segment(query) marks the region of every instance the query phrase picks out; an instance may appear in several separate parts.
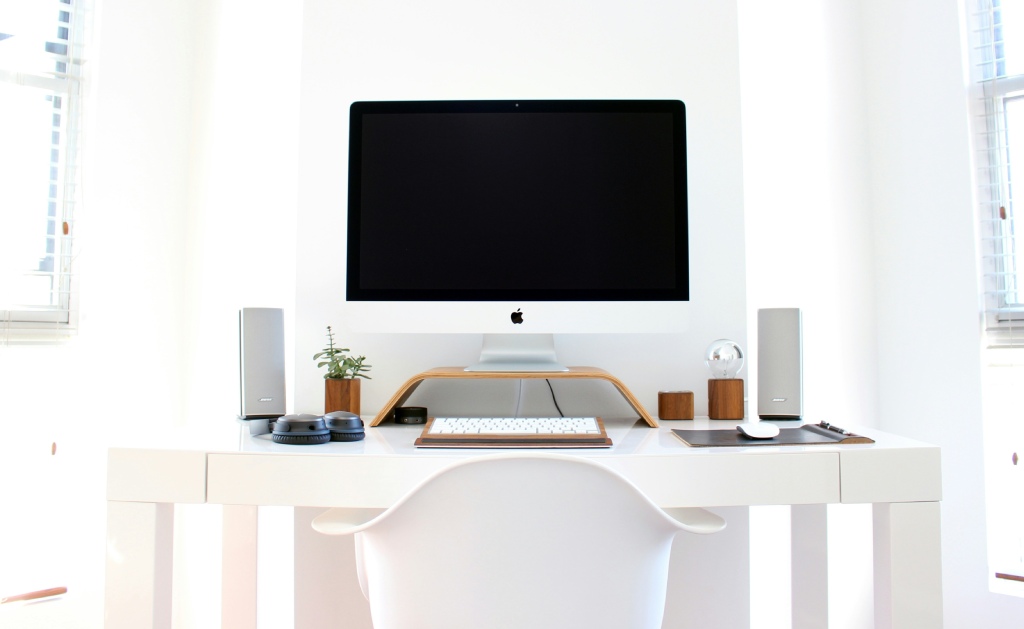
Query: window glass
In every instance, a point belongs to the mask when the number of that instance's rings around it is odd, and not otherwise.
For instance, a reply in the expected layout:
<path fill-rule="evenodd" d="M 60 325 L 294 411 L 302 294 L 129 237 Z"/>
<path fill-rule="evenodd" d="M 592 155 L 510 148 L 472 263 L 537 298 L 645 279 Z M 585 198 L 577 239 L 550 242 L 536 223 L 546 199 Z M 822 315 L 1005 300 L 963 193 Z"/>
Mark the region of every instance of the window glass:
<path fill-rule="evenodd" d="M 999 75 L 1006 76 L 1024 74 L 1024 3 L 1020 0 L 1004 0 L 993 3 L 995 7 L 996 37 L 1002 52 L 1003 63 L 999 66 Z"/>
<path fill-rule="evenodd" d="M 1021 204 L 1015 202 L 1015 192 L 1024 187 L 1024 94 L 1004 98 L 1003 103 L 1005 122 L 1005 143 L 1007 155 L 1007 211 L 1015 217 L 1022 208 Z M 1019 304 L 1024 302 L 1024 295 L 1021 294 L 1022 278 L 1021 258 L 1024 253 L 1024 234 L 1011 227 L 1008 234 L 1008 247 L 1012 264 L 1007 289 L 1007 300 L 1011 303 Z"/>
<path fill-rule="evenodd" d="M 3 213 L 3 228 L 0 232 L 0 268 L 4 269 L 5 300 L 12 304 L 40 304 L 53 305 L 51 278 L 45 274 L 54 270 L 54 242 L 57 184 L 53 151 L 57 150 L 53 135 L 60 132 L 54 125 L 54 118 L 61 115 L 54 109 L 53 96 L 40 91 L 20 89 L 6 84 L 0 84 L 0 157 L 0 192 L 3 204 L 7 209 Z"/>

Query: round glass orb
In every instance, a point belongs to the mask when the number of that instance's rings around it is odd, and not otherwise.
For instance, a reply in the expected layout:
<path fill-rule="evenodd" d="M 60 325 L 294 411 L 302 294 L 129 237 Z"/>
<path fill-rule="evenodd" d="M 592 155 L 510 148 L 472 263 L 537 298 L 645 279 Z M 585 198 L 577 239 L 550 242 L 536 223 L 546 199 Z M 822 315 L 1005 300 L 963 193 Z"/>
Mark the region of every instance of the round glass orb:
<path fill-rule="evenodd" d="M 742 368 L 744 363 L 744 354 L 739 345 L 733 341 L 726 339 L 719 339 L 710 344 L 706 353 L 706 363 L 715 379 L 734 379 Z"/>

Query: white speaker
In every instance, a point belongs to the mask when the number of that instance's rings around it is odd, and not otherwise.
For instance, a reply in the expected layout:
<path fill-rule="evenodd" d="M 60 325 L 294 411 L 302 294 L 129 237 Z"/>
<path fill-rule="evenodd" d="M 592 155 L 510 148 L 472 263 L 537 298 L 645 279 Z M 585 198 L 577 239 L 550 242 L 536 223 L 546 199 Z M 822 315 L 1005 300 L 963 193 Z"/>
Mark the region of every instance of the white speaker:
<path fill-rule="evenodd" d="M 757 359 L 758 379 L 758 416 L 765 419 L 800 419 L 803 413 L 802 320 L 800 308 L 770 308 L 758 310 L 758 355 Z"/>
<path fill-rule="evenodd" d="M 239 313 L 240 363 L 240 416 L 246 419 L 279 417 L 286 414 L 285 378 L 284 316 L 283 309 L 273 308 L 242 308 Z"/>

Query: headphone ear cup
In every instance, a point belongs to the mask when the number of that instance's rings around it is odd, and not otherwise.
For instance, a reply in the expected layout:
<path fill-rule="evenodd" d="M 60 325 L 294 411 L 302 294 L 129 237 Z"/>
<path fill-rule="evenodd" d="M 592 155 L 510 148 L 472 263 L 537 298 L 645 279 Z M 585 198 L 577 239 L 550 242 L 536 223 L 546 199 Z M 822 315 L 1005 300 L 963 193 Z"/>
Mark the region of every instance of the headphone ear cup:
<path fill-rule="evenodd" d="M 298 435 L 272 434 L 272 441 L 276 443 L 295 445 L 311 445 L 327 443 L 331 440 L 330 434 L 324 435 Z"/>
<path fill-rule="evenodd" d="M 296 445 L 312 445 L 326 443 L 330 441 L 331 436 L 322 416 L 306 414 L 284 415 L 277 419 L 272 429 L 272 441 L 276 443 Z"/>
<path fill-rule="evenodd" d="M 340 442 L 349 442 L 361 440 L 365 437 L 364 424 L 359 415 L 345 411 L 334 411 L 324 415 L 324 420 L 327 427 L 331 433 L 331 441 Z"/>
<path fill-rule="evenodd" d="M 361 440 L 365 438 L 365 432 L 361 431 L 357 432 L 342 432 L 332 431 L 330 437 L 330 441 L 339 442 L 349 442 Z"/>

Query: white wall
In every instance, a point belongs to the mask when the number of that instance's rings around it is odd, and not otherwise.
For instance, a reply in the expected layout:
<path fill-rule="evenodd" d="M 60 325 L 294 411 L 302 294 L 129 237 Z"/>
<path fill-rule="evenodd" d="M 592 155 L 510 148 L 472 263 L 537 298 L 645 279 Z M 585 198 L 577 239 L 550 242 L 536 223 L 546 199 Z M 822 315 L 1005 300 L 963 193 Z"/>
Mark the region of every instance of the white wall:
<path fill-rule="evenodd" d="M 649 410 L 656 411 L 659 389 L 693 389 L 698 413 L 706 413 L 708 371 L 702 360 L 707 345 L 717 338 L 732 338 L 745 345 L 742 185 L 735 6 L 724 3 L 601 0 L 597 2 L 533 0 L 513 4 L 471 1 L 345 3 L 312 0 L 306 1 L 303 64 L 299 204 L 295 370 L 296 408 L 311 412 L 322 411 L 323 385 L 311 356 L 323 346 L 325 326 L 340 328 L 344 265 L 347 118 L 349 104 L 355 100 L 494 98 L 678 98 L 687 104 L 690 199 L 692 318 L 685 333 L 662 335 L 561 335 L 555 340 L 563 364 L 601 366 L 623 379 Z M 339 340 L 373 364 L 372 379 L 363 383 L 363 413 L 376 412 L 408 377 L 430 367 L 468 364 L 479 355 L 479 335 L 359 335 L 348 333 Z M 428 407 L 439 413 L 446 396 L 434 395 Z M 430 382 L 416 393 L 430 395 Z"/>
<path fill-rule="evenodd" d="M 1024 617 L 1024 600 L 989 593 L 986 561 L 982 434 L 982 404 L 979 329 L 980 324 L 971 163 L 965 90 L 966 73 L 960 46 L 959 3 L 955 0 L 920 0 L 897 3 L 870 0 L 864 11 L 868 115 L 878 314 L 880 427 L 941 445 L 943 462 L 943 575 L 947 627 L 996 626 Z"/>
<path fill-rule="evenodd" d="M 841 424 L 877 426 L 874 270 L 866 137 L 866 110 L 860 42 L 859 3 L 804 0 L 770 3 L 740 0 L 739 11 L 742 95 L 745 214 L 747 237 L 747 308 L 751 342 L 756 362 L 756 310 L 761 308 L 800 307 L 803 316 L 805 417 L 815 421 L 826 420 Z M 751 386 L 752 412 L 756 414 L 757 373 L 753 373 Z"/>
<path fill-rule="evenodd" d="M 804 418 L 810 421 L 828 420 L 842 426 L 878 426 L 874 271 L 866 133 L 866 120 L 859 3 L 809 0 L 770 3 L 742 0 L 738 3 L 743 133 L 745 213 L 747 233 L 747 306 L 753 362 L 757 360 L 757 309 L 775 307 L 800 307 L 803 317 L 804 363 Z M 831 627 L 873 627 L 871 596 L 864 588 L 864 578 L 870 579 L 870 510 L 835 504 L 828 509 L 829 583 L 833 590 L 826 603 Z M 785 611 L 776 608 L 792 594 L 788 581 L 772 577 L 777 565 L 788 561 L 788 510 L 776 508 L 752 509 L 753 579 L 760 583 L 755 592 L 752 629 L 790 626 Z M 758 373 L 754 369 L 749 387 L 752 415 L 757 413 Z"/>
<path fill-rule="evenodd" d="M 972 176 L 958 0 L 795 0 L 773 4 L 739 1 L 748 261 L 748 321 L 762 304 L 804 307 L 807 413 L 869 425 L 941 445 L 943 462 L 943 569 L 946 627 L 997 626 L 1024 615 L 1024 601 L 988 592 L 985 539 L 979 322 Z M 865 626 L 845 617 L 841 626 Z"/>
<path fill-rule="evenodd" d="M 296 409 L 315 413 L 323 410 L 323 383 L 311 356 L 323 346 L 325 325 L 344 330 L 341 309 L 344 273 L 347 113 L 352 101 L 381 99 L 556 98 L 677 98 L 687 103 L 692 315 L 685 333 L 656 335 L 561 335 L 555 338 L 560 360 L 565 364 L 598 366 L 616 374 L 653 413 L 660 389 L 693 389 L 698 413 L 706 415 L 708 371 L 702 360 L 708 344 L 718 338 L 731 338 L 746 346 L 742 174 L 735 6 L 728 3 L 599 0 L 595 2 L 529 0 L 513 4 L 475 1 L 344 3 L 310 0 L 305 2 L 299 190 L 295 370 Z M 339 340 L 373 364 L 372 380 L 362 382 L 362 413 L 375 413 L 406 379 L 430 367 L 469 364 L 479 355 L 479 335 L 375 335 L 346 332 Z M 712 593 L 694 589 L 683 561 L 672 574 L 673 601 L 665 626 L 674 626 L 695 609 L 713 609 L 727 626 L 743 626 L 747 621 L 745 560 L 746 509 L 730 514 L 730 532 L 714 546 L 717 556 L 698 565 L 715 566 L 729 586 Z M 483 388 L 478 381 L 467 386 L 423 384 L 411 403 L 426 404 L 434 413 L 453 412 L 455 402 L 481 413 L 514 398 L 514 382 Z M 598 400 L 596 412 L 614 416 L 624 405 L 611 388 L 574 387 L 555 381 L 560 406 L 568 413 Z M 334 588 L 348 608 L 360 610 L 365 606 L 356 589 Z M 546 387 L 526 387 L 526 407 L 548 397 Z"/>
<path fill-rule="evenodd" d="M 88 69 L 93 79 L 87 127 L 85 201 L 75 222 L 78 271 L 82 278 L 81 335 L 68 345 L 57 347 L 12 347 L 0 349 L 0 415 L 6 446 L 0 461 L 4 479 L 41 479 L 5 503 L 0 528 L 4 589 L 11 593 L 61 585 L 69 587 L 68 601 L 95 626 L 101 618 L 100 578 L 103 558 L 105 436 L 120 431 L 143 431 L 154 425 L 178 423 L 184 414 L 183 339 L 186 286 L 178 264 L 184 257 L 189 182 L 187 125 L 191 116 L 190 50 L 184 47 L 177 57 L 134 53 L 151 45 L 148 37 L 159 24 L 166 36 L 185 40 L 193 16 L 181 7 L 112 6 L 107 4 L 108 23 L 96 25 L 103 38 Z M 57 443 L 56 455 L 50 455 L 50 443 Z M 39 473 L 58 468 L 62 474 Z"/>
<path fill-rule="evenodd" d="M 80 334 L 69 345 L 57 347 L 0 347 L 0 428 L 4 433 L 0 470 L 5 479 L 33 479 L 5 498 L 0 527 L 0 585 L 5 595 L 64 584 L 70 591 L 63 601 L 4 611 L 0 625 L 101 627 L 104 554 L 106 444 L 175 427 L 201 431 L 232 430 L 238 407 L 237 310 L 243 306 L 280 306 L 294 312 L 295 206 L 300 5 L 288 12 L 271 3 L 189 0 L 154 6 L 119 0 L 97 0 L 95 47 L 90 50 L 84 200 L 75 224 L 82 293 Z M 194 607 L 207 601 L 187 601 L 177 610 L 179 626 L 189 626 Z M 187 569 L 176 577 L 186 591 L 192 587 Z M 178 525 L 194 530 L 196 519 L 183 518 Z M 209 570 L 197 560 L 193 576 Z"/>

